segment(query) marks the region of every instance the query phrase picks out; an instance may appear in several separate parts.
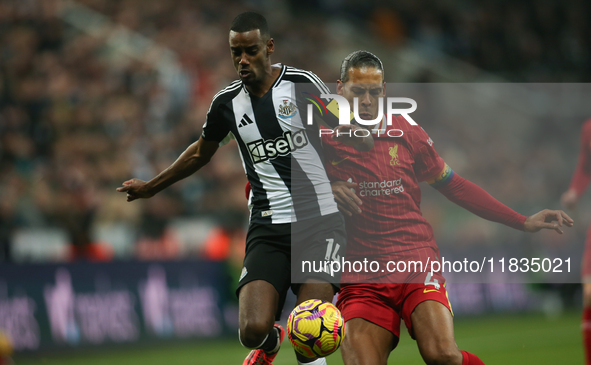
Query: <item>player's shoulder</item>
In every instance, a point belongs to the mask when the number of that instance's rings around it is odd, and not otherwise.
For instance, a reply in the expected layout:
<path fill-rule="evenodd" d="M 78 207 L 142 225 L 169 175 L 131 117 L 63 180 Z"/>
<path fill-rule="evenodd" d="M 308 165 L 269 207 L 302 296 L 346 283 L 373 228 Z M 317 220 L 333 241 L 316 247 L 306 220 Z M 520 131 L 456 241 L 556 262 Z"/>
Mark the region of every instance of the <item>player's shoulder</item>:
<path fill-rule="evenodd" d="M 390 129 L 396 129 L 402 131 L 402 135 L 412 148 L 416 143 L 421 144 L 427 143 L 429 146 L 433 146 L 433 142 L 426 131 L 421 125 L 417 124 L 411 124 L 404 116 L 400 115 L 393 115 L 392 118 L 392 125 L 387 127 Z"/>
<path fill-rule="evenodd" d="M 417 135 L 427 135 L 427 133 L 420 124 L 412 124 L 402 115 L 393 115 L 391 119 L 391 126 L 388 128 L 398 129 L 406 133 Z"/>
<path fill-rule="evenodd" d="M 294 82 L 311 83 L 318 85 L 322 85 L 325 87 L 323 81 L 316 74 L 311 71 L 305 70 L 290 66 L 285 65 L 285 72 L 284 79 Z"/>
<path fill-rule="evenodd" d="M 213 105 L 216 101 L 220 102 L 229 98 L 230 99 L 236 96 L 240 91 L 242 87 L 242 83 L 241 80 L 237 79 L 221 90 L 217 93 L 216 93 L 212 99 L 212 103 Z"/>

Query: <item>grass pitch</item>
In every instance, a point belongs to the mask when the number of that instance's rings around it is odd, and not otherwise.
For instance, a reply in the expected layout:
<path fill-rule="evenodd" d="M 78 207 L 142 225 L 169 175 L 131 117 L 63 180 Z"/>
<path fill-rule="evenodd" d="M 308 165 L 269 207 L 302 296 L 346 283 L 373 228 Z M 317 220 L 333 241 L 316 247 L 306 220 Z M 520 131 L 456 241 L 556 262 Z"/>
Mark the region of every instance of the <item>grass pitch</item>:
<path fill-rule="evenodd" d="M 456 341 L 461 349 L 474 353 L 480 357 L 486 364 L 514 365 L 534 364 L 538 365 L 573 364 L 584 364 L 580 328 L 580 313 L 572 312 L 550 321 L 541 315 L 510 315 L 455 319 Z M 212 342 L 172 344 L 138 348 L 68 352 L 33 356 L 15 356 L 16 365 L 160 365 L 188 365 L 241 364 L 248 352 L 238 344 L 237 338 Z M 403 329 L 401 341 L 390 357 L 389 364 L 419 365 L 423 364 L 415 343 Z M 290 365 L 297 364 L 287 338 L 274 363 L 276 365 Z M 330 365 L 343 365 L 340 351 L 327 358 Z"/>

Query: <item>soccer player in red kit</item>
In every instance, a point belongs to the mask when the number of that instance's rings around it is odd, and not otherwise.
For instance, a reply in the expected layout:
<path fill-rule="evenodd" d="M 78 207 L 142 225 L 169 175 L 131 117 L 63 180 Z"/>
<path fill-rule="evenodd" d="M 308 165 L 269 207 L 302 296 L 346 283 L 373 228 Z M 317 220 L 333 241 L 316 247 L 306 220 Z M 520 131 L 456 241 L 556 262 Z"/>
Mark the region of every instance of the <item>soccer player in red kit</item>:
<path fill-rule="evenodd" d="M 572 220 L 564 212 L 557 210 L 544 210 L 527 218 L 499 202 L 478 186 L 466 180 L 453 171 L 435 151 L 432 140 L 420 126 L 411 124 L 402 116 L 394 116 L 391 125 L 387 125 L 385 117 L 373 128 L 374 148 L 368 152 L 358 152 L 336 140 L 330 130 L 324 130 L 322 141 L 326 159 L 325 163 L 338 206 L 350 217 L 346 223 L 348 235 L 347 261 L 378 261 L 383 265 L 390 261 L 439 261 L 440 256 L 431 227 L 421 214 L 419 182 L 426 181 L 453 202 L 482 217 L 527 232 L 535 232 L 545 228 L 562 233 L 561 225 L 572 226 Z M 445 279 L 440 272 L 420 272 L 408 273 L 403 277 L 381 272 L 348 272 L 342 272 L 342 286 L 337 305 L 342 312 L 347 324 L 347 332 L 341 349 L 345 365 L 386 364 L 390 353 L 397 345 L 400 333 L 400 321 L 404 320 L 410 334 L 416 341 L 422 357 L 427 364 L 444 364 L 471 365 L 484 364 L 476 355 L 459 350 L 454 339 L 452 314 L 445 287 Z M 374 121 L 378 115 L 378 98 L 385 95 L 384 71 L 380 59 L 367 51 L 356 51 L 344 59 L 340 79 L 337 84 L 337 92 L 352 104 L 358 97 L 360 118 Z"/>
<path fill-rule="evenodd" d="M 584 123 L 581 131 L 580 144 L 580 150 L 577 165 L 568 190 L 561 196 L 561 201 L 564 206 L 569 209 L 573 209 L 580 197 L 581 197 L 591 181 L 591 119 Z M 587 233 L 582 264 L 583 304 L 583 311 L 582 326 L 584 345 L 586 357 L 586 364 L 591 365 L 591 227 Z"/>

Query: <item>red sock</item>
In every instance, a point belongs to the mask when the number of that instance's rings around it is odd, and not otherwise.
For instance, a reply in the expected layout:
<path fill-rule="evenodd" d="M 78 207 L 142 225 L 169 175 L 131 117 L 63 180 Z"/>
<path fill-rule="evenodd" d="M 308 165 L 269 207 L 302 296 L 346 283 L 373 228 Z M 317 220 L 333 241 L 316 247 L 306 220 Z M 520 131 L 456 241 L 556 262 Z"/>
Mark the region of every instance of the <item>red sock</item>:
<path fill-rule="evenodd" d="M 465 351 L 461 351 L 461 352 L 463 356 L 463 360 L 462 365 L 485 365 L 478 357 L 473 354 L 469 353 Z"/>
<path fill-rule="evenodd" d="M 589 365 L 591 364 L 591 307 L 584 307 L 583 311 L 582 324 L 582 331 L 584 348 L 586 359 L 586 364 Z"/>

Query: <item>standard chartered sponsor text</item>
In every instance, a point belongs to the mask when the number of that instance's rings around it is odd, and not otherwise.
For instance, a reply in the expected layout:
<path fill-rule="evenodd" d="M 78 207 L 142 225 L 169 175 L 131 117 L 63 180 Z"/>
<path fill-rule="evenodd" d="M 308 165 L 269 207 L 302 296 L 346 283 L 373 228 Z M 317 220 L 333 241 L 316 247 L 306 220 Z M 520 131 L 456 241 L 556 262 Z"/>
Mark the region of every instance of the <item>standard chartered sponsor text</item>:
<path fill-rule="evenodd" d="M 390 195 L 399 193 L 404 192 L 404 188 L 402 184 L 401 178 L 394 180 L 386 180 L 379 182 L 371 182 L 363 181 L 359 183 L 359 193 L 361 197 L 367 196 L 371 196 Z"/>

